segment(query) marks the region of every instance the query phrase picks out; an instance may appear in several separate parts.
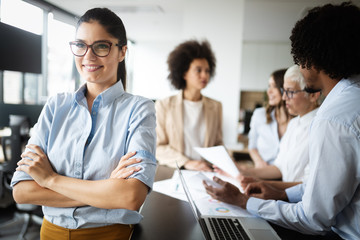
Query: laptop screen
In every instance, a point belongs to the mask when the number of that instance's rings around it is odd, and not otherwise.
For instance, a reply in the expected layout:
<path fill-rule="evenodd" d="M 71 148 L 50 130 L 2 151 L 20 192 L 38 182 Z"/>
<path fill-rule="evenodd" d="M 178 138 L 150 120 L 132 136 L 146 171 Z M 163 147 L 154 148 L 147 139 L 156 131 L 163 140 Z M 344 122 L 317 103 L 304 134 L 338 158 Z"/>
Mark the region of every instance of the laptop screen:
<path fill-rule="evenodd" d="M 195 203 L 192 198 L 189 190 L 187 186 L 184 178 L 178 165 L 177 166 L 177 170 L 179 174 L 180 179 L 184 189 L 185 194 L 190 204 L 192 210 L 196 219 L 199 220 L 200 218 L 200 213 L 197 208 L 195 204 Z"/>

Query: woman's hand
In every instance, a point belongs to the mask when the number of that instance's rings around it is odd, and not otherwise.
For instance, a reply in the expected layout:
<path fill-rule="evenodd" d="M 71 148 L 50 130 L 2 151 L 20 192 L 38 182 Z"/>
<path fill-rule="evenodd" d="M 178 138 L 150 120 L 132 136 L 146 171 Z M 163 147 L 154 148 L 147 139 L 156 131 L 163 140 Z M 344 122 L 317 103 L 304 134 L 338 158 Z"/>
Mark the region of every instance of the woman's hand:
<path fill-rule="evenodd" d="M 212 170 L 212 169 L 208 163 L 206 161 L 202 160 L 188 160 L 184 165 L 185 169 L 190 170 L 202 171 L 206 171 L 211 172 Z"/>
<path fill-rule="evenodd" d="M 213 165 L 214 172 L 218 173 L 218 174 L 222 175 L 232 178 L 234 177 L 228 173 L 215 165 Z"/>
<path fill-rule="evenodd" d="M 22 159 L 17 163 L 18 167 L 15 169 L 18 171 L 23 171 L 30 175 L 41 187 L 46 187 L 50 180 L 57 175 L 53 169 L 49 161 L 47 156 L 39 146 L 32 144 L 30 144 L 25 147 L 34 151 L 28 151 L 21 154 Z"/>
<path fill-rule="evenodd" d="M 141 162 L 141 159 L 137 158 L 129 159 L 130 158 L 136 154 L 136 152 L 132 152 L 128 153 L 121 158 L 119 163 L 117 167 L 113 170 L 110 176 L 110 178 L 118 178 L 124 179 L 128 177 L 133 174 L 133 173 L 138 171 L 141 170 L 141 167 L 139 166 L 128 167 L 128 166 Z"/>
<path fill-rule="evenodd" d="M 260 160 L 262 161 L 259 161 L 255 162 L 255 168 L 261 168 L 265 167 L 269 165 L 266 161 Z"/>

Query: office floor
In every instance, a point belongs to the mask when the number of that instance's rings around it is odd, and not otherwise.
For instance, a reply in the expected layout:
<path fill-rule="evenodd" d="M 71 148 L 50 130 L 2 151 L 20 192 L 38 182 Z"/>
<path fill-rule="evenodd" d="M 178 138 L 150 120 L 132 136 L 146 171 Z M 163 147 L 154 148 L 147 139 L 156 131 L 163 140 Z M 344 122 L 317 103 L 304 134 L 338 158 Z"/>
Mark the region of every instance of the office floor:
<path fill-rule="evenodd" d="M 27 216 L 30 216 L 30 223 L 27 229 L 26 233 L 22 239 L 30 240 L 40 240 L 40 225 L 31 220 L 31 215 L 21 212 L 17 209 L 15 204 L 14 204 L 6 208 L 0 208 L 0 240 L 14 240 L 21 239 L 19 236 L 25 224 L 25 220 Z M 31 214 L 36 215 L 38 219 L 42 217 L 41 209 L 38 209 Z"/>

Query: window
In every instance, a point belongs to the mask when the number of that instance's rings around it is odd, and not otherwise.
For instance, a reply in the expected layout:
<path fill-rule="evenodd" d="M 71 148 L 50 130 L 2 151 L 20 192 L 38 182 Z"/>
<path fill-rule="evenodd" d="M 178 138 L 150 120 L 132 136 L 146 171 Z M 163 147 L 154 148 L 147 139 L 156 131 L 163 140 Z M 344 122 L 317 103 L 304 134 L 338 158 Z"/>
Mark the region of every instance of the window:
<path fill-rule="evenodd" d="M 23 87 L 24 95 L 24 103 L 27 104 L 36 104 L 45 102 L 46 99 L 42 99 L 40 93 L 43 86 L 43 83 L 42 78 L 40 74 L 26 73 L 24 75 L 24 89 Z"/>
<path fill-rule="evenodd" d="M 1 0 L 1 22 L 5 23 L 36 34 L 41 35 L 43 32 L 43 10 L 37 7 L 23 1 L 19 0 Z"/>
<path fill-rule="evenodd" d="M 21 61 L 14 60 L 16 64 L 9 68 L 16 68 L 16 70 L 12 69 L 0 69 L 2 71 L 3 87 L 3 101 L 6 103 L 18 104 L 25 103 L 34 104 L 40 102 L 39 86 L 41 86 L 41 74 L 29 73 L 25 70 L 21 71 L 22 67 L 20 66 L 28 66 L 25 61 L 31 61 L 31 57 L 25 58 L 21 57 Z M 41 36 L 43 32 L 43 10 L 37 7 L 20 0 L 1 0 L 1 22 L 12 26 L 25 31 Z M 41 48 L 41 39 L 39 36 L 39 49 L 40 52 Z M 39 72 L 41 68 L 40 56 L 39 59 Z M 32 39 L 30 43 L 34 43 L 34 39 Z M 18 33 L 21 33 L 21 30 L 17 30 Z M 21 44 L 20 39 L 17 43 Z M 22 17 L 26 14 L 26 18 Z M 22 36 L 25 34 L 19 34 Z"/>
<path fill-rule="evenodd" d="M 0 93 L 0 101 L 7 103 L 27 103 L 32 104 L 45 103 L 47 96 L 53 95 L 59 92 L 75 91 L 76 82 L 79 78 L 76 72 L 72 54 L 69 48 L 68 42 L 74 39 L 75 33 L 75 26 L 56 19 L 53 13 L 48 12 L 50 8 L 44 10 L 38 7 L 20 0 L 0 0 L 0 12 L 1 22 L 26 31 L 42 36 L 42 70 L 42 74 L 38 74 L 30 73 L 25 70 L 18 72 L 13 72 L 13 69 L 0 69 L 2 75 L 3 93 Z M 57 16 L 59 16 L 63 19 L 72 19 L 68 22 L 74 22 L 74 16 L 65 16 L 57 12 Z"/>
<path fill-rule="evenodd" d="M 7 103 L 16 104 L 20 104 L 22 101 L 21 92 L 22 86 L 23 88 L 22 81 L 22 73 L 13 71 L 5 71 L 3 72 L 4 84 L 4 102 Z"/>
<path fill-rule="evenodd" d="M 59 92 L 71 92 L 75 90 L 76 82 L 76 72 L 72 54 L 69 45 L 69 41 L 73 41 L 75 37 L 75 27 L 71 25 L 59 21 L 53 18 L 53 14 L 50 13 L 48 17 L 48 78 L 47 83 L 48 85 L 47 90 L 49 96 L 53 95 Z"/>

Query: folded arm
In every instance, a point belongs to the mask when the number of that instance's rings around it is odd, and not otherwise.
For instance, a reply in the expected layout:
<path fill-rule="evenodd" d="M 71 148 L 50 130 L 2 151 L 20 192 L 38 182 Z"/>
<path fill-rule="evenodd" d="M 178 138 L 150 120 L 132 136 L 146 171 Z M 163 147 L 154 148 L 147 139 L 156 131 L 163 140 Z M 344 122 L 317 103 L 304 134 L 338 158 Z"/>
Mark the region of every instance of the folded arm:
<path fill-rule="evenodd" d="M 61 194 L 77 201 L 84 202 L 85 204 L 100 208 L 113 209 L 117 209 L 122 208 L 132 210 L 138 210 L 145 200 L 149 189 L 146 185 L 137 179 L 133 178 L 127 179 L 110 179 L 94 181 L 76 179 L 57 175 L 48 181 L 45 187 L 53 190 Z"/>
<path fill-rule="evenodd" d="M 148 192 L 148 188 L 145 184 L 138 180 L 133 178 L 129 179 L 109 179 L 97 181 L 81 180 L 57 175 L 44 187 L 39 186 L 35 181 L 22 181 L 15 185 L 13 193 L 15 201 L 18 203 L 27 203 L 55 207 L 72 207 L 89 205 L 100 208 L 113 209 L 117 209 L 122 208 L 132 210 L 138 210 L 145 200 L 146 196 Z"/>
<path fill-rule="evenodd" d="M 136 153 L 131 153 L 124 156 L 119 163 L 118 167 L 113 171 L 109 179 L 94 181 L 77 179 L 59 175 L 53 171 L 47 157 L 38 146 L 31 145 L 26 147 L 33 149 L 35 152 L 27 152 L 22 155 L 24 158 L 18 164 L 17 170 L 27 172 L 35 181 L 23 181 L 16 184 L 13 191 L 14 199 L 19 203 L 28 203 L 56 207 L 72 207 L 88 205 L 100 208 L 105 208 L 109 209 L 116 208 L 124 208 L 132 210 L 138 210 L 144 201 L 148 192 L 148 187 L 136 178 L 125 179 L 130 175 L 142 168 L 136 167 L 125 168 L 142 160 L 136 159 L 127 160 Z"/>
<path fill-rule="evenodd" d="M 49 189 L 44 188 L 40 186 L 34 181 L 26 180 L 28 181 L 22 181 L 16 184 L 13 188 L 13 196 L 15 201 L 20 204 L 31 204 L 44 206 L 57 207 L 75 207 L 83 206 L 87 205 L 83 203 L 64 196 L 64 195 L 60 194 Z"/>

